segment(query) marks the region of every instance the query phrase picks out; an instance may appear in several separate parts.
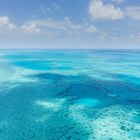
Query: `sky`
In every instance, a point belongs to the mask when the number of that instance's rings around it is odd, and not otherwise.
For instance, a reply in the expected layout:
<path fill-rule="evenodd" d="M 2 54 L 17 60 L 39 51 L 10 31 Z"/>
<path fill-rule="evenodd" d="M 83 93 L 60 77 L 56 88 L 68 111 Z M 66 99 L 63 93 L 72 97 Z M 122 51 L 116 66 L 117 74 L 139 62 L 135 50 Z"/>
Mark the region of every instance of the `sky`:
<path fill-rule="evenodd" d="M 140 49 L 140 0 L 0 0 L 0 49 Z"/>

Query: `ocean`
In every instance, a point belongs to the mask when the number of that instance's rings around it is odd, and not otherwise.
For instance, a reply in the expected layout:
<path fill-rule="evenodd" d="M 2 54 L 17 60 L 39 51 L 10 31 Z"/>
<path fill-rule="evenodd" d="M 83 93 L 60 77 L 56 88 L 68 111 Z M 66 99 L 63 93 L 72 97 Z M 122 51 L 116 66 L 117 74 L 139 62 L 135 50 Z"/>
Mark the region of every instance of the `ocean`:
<path fill-rule="evenodd" d="M 140 138 L 140 50 L 92 50 L 87 50 L 0 50 L 0 140 L 139 140 Z"/>

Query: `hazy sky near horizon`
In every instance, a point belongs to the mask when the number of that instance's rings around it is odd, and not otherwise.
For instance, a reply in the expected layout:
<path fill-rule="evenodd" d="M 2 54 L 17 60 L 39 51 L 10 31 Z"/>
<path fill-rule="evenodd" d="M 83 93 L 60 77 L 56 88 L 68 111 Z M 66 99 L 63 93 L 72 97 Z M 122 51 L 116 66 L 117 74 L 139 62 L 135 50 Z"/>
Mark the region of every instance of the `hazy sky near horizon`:
<path fill-rule="evenodd" d="M 118 49 L 140 48 L 140 0 L 0 0 L 0 49 L 9 48 L 25 49 L 36 48 L 62 49 L 73 48 L 82 48 L 86 49 L 90 48 L 101 49 L 101 48 Z"/>

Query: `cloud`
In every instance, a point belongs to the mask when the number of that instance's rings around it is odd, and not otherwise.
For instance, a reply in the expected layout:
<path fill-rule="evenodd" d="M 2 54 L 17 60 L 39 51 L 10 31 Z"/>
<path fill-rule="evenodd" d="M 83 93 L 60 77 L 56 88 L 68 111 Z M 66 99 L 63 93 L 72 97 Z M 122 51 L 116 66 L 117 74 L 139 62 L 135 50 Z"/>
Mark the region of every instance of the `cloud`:
<path fill-rule="evenodd" d="M 41 13 L 45 15 L 51 12 L 56 11 L 60 9 L 60 5 L 56 3 L 51 3 L 51 5 L 47 6 L 41 6 L 41 8 L 39 10 Z"/>
<path fill-rule="evenodd" d="M 90 26 L 86 26 L 85 31 L 88 33 L 92 33 L 97 31 L 97 28 L 93 25 L 88 25 Z"/>
<path fill-rule="evenodd" d="M 21 26 L 22 31 L 25 33 L 30 33 L 28 34 L 33 33 L 33 34 L 36 33 L 43 34 L 52 33 L 50 32 L 57 34 L 62 34 L 62 33 L 66 35 L 74 35 L 79 34 L 83 32 L 88 33 L 93 33 L 97 31 L 97 28 L 93 25 L 88 24 L 90 23 L 77 24 L 73 22 L 67 17 L 66 16 L 63 20 L 59 21 L 51 19 L 39 20 L 35 20 L 29 21 L 25 24 Z"/>
<path fill-rule="evenodd" d="M 60 5 L 56 3 L 52 3 L 52 5 L 53 9 L 57 10 L 60 9 Z"/>
<path fill-rule="evenodd" d="M 140 32 L 136 33 L 133 33 L 129 35 L 130 38 L 136 41 L 140 41 Z"/>
<path fill-rule="evenodd" d="M 45 15 L 49 12 L 53 11 L 51 9 L 51 8 L 43 6 L 38 10 Z"/>
<path fill-rule="evenodd" d="M 49 19 L 51 18 L 40 20 L 41 19 L 28 21 L 27 22 L 18 26 L 15 25 L 11 23 L 9 18 L 6 16 L 2 17 L 0 17 L 0 37 L 3 38 L 11 40 L 11 39 L 20 38 L 18 39 L 28 38 L 29 40 L 29 36 L 32 38 L 36 37 L 43 39 L 50 39 L 69 38 L 76 38 L 81 36 L 85 34 L 89 34 L 97 32 L 98 30 L 94 25 L 87 22 L 81 23 L 76 23 L 72 21 L 67 17 L 61 20 L 59 20 Z"/>
<path fill-rule="evenodd" d="M 38 26 L 35 24 L 26 24 L 21 26 L 21 31 L 24 33 L 31 34 L 34 33 L 32 34 L 36 33 L 39 33 L 40 31 L 40 29 L 36 27 Z"/>
<path fill-rule="evenodd" d="M 140 19 L 140 7 L 133 6 L 129 6 L 125 8 L 125 12 L 126 16 L 128 16 L 134 19 Z"/>
<path fill-rule="evenodd" d="M 89 12 L 92 20 L 116 20 L 121 19 L 125 16 L 123 16 L 123 12 L 120 8 L 116 8 L 114 5 L 110 4 L 104 4 L 103 1 L 99 0 L 91 0 L 89 7 Z"/>
<path fill-rule="evenodd" d="M 111 0 L 114 2 L 118 3 L 122 3 L 126 0 Z"/>
<path fill-rule="evenodd" d="M 0 17 L 0 28 L 6 30 L 14 30 L 16 27 L 17 26 L 11 23 L 9 18 L 6 16 L 2 16 L 4 17 Z"/>
<path fill-rule="evenodd" d="M 104 39 L 109 35 L 107 33 L 103 32 L 101 32 L 100 35 L 100 39 Z"/>
<path fill-rule="evenodd" d="M 116 7 L 112 4 L 106 4 L 102 2 L 104 1 L 100 0 L 91 0 L 90 4 L 89 5 L 89 12 L 90 16 L 93 21 L 100 21 L 115 20 L 124 19 L 126 18 L 139 20 L 140 18 L 140 7 L 138 6 L 129 6 L 122 8 Z M 111 0 L 118 3 L 124 2 L 124 0 Z"/>
<path fill-rule="evenodd" d="M 111 37 L 112 40 L 118 40 L 119 38 L 115 36 Z"/>

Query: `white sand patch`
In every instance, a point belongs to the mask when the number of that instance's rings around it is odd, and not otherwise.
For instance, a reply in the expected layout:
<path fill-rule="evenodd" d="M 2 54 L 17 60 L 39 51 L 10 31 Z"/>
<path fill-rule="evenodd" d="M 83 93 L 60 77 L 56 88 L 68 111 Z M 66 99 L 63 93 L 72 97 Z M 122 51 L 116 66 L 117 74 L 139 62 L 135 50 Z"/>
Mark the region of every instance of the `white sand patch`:
<path fill-rule="evenodd" d="M 38 100 L 34 103 L 46 109 L 51 109 L 53 111 L 59 111 L 57 110 L 61 109 L 62 105 L 64 104 L 66 100 L 64 99 L 56 99 L 52 100 Z"/>
<path fill-rule="evenodd" d="M 76 123 L 80 123 L 82 125 L 86 132 L 88 131 L 89 133 L 89 139 L 87 140 L 94 140 L 92 139 L 99 140 L 135 140 L 139 140 L 140 132 L 139 118 L 140 116 L 138 114 L 138 110 L 134 110 L 134 107 L 132 106 L 127 106 L 115 105 L 117 106 L 112 106 L 105 108 L 97 109 L 91 110 L 93 109 L 87 109 L 81 106 L 71 106 L 69 109 L 70 114 L 70 118 L 74 120 Z"/>

